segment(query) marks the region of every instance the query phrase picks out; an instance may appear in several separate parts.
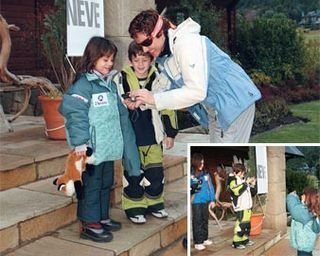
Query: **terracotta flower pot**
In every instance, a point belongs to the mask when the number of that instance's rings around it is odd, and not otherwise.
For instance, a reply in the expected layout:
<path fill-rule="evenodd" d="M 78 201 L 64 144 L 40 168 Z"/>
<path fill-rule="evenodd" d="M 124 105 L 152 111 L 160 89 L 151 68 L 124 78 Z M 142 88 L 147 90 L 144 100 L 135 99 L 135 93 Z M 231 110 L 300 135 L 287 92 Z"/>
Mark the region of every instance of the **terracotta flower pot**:
<path fill-rule="evenodd" d="M 252 214 L 251 217 L 250 223 L 251 225 L 250 236 L 258 235 L 260 234 L 262 230 L 262 226 L 264 217 L 264 214 L 262 213 L 254 213 L 256 214 Z"/>
<path fill-rule="evenodd" d="M 64 122 L 63 116 L 58 112 L 58 107 L 59 107 L 62 100 L 62 97 L 58 97 L 52 98 L 45 96 L 39 96 L 38 98 L 41 104 L 43 111 L 43 115 L 45 122 L 45 132 L 46 136 L 50 139 L 59 140 L 65 140 L 66 136 Z"/>

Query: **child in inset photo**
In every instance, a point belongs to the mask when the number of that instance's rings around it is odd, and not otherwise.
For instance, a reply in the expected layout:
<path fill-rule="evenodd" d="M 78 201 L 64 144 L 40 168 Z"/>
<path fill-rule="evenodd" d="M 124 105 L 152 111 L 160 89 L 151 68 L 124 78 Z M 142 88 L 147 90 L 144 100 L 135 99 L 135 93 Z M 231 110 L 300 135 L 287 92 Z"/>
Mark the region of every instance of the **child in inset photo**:
<path fill-rule="evenodd" d="M 320 232 L 320 195 L 317 189 L 309 187 L 303 190 L 300 201 L 298 196 L 295 192 L 291 192 L 287 197 L 287 206 L 292 218 L 291 224 L 290 239 L 291 246 L 297 250 L 297 256 L 313 256 L 312 251 L 314 250 L 318 236 Z"/>
<path fill-rule="evenodd" d="M 209 214 L 208 207 L 213 208 L 215 204 L 215 190 L 209 173 L 204 170 L 204 158 L 202 154 L 198 153 L 194 153 L 191 158 L 191 189 L 192 197 L 191 195 L 192 213 L 192 224 L 193 238 L 194 246 L 196 250 L 202 250 L 206 249 L 206 246 L 210 245 L 214 242 L 208 239 L 208 226 Z"/>
<path fill-rule="evenodd" d="M 250 229 L 250 220 L 252 212 L 251 210 L 252 206 L 252 196 L 256 194 L 256 188 L 255 190 L 256 181 L 256 177 L 251 177 L 245 178 L 246 170 L 245 166 L 241 163 L 237 163 L 233 165 L 233 173 L 229 174 L 228 181 L 228 186 L 230 190 L 233 207 L 236 214 L 236 223 L 235 221 L 233 240 L 232 246 L 237 249 L 244 249 L 248 246 L 251 246 L 255 243 L 249 239 Z"/>

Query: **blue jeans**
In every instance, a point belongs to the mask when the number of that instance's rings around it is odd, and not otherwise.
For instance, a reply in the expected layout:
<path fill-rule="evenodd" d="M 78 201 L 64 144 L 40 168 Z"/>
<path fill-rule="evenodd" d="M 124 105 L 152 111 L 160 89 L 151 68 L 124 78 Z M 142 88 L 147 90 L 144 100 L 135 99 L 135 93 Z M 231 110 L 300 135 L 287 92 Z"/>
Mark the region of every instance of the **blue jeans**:
<path fill-rule="evenodd" d="M 111 188 L 113 184 L 114 162 L 112 161 L 107 161 L 95 166 L 93 172 L 90 176 L 87 172 L 83 172 L 82 176 L 84 193 L 83 199 L 78 201 L 78 208 L 77 215 L 79 220 L 84 221 L 90 223 L 97 223 L 105 219 L 109 219 L 109 212 L 110 194 Z"/>

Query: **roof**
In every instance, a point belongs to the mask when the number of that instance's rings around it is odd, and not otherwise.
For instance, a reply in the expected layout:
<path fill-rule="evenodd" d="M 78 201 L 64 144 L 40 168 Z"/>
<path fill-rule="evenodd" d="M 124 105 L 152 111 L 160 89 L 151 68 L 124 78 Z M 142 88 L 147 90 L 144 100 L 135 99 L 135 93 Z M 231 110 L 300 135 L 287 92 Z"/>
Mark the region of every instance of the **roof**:
<path fill-rule="evenodd" d="M 229 8 L 233 8 L 239 1 L 240 0 L 212 0 L 212 3 L 218 6 L 221 6 Z"/>
<path fill-rule="evenodd" d="M 304 157 L 304 154 L 295 146 L 285 146 L 285 155 L 287 159 L 289 158 L 300 157 Z"/>

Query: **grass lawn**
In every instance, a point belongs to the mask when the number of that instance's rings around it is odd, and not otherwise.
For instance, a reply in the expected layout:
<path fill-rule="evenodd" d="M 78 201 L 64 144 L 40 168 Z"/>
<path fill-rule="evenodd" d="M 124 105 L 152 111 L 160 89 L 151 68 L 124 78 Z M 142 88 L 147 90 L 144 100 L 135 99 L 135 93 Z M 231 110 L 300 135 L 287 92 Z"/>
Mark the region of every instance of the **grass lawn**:
<path fill-rule="evenodd" d="M 313 40 L 317 41 L 319 44 L 320 38 L 320 30 L 312 30 L 314 31 L 310 31 L 306 33 L 304 33 L 305 38 L 309 41 L 312 40 Z"/>
<path fill-rule="evenodd" d="M 310 122 L 304 123 L 296 123 L 279 127 L 274 129 L 273 130 L 258 134 L 250 138 L 250 143 L 320 143 L 320 100 L 301 104 L 291 105 L 290 108 L 294 115 L 310 119 Z"/>

